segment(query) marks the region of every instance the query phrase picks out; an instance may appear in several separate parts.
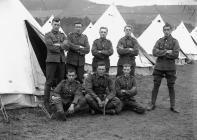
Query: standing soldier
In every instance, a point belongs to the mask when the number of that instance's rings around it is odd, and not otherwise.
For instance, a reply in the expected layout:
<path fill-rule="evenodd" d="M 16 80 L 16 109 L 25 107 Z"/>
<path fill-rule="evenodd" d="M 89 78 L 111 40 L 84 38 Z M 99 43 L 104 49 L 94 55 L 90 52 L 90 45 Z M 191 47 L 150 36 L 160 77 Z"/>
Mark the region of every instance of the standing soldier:
<path fill-rule="evenodd" d="M 57 83 L 64 79 L 65 69 L 65 57 L 64 50 L 68 49 L 67 48 L 67 41 L 65 35 L 59 31 L 60 25 L 60 18 L 55 17 L 52 21 L 52 30 L 48 33 L 46 33 L 45 37 L 45 41 L 47 49 L 46 68 L 46 80 L 44 94 L 44 103 L 47 109 L 49 109 L 49 105 L 50 91 L 53 85 L 54 80 L 57 80 Z"/>
<path fill-rule="evenodd" d="M 52 103 L 55 104 L 56 110 L 57 110 L 56 115 L 57 118 L 62 120 L 66 120 L 66 115 L 71 115 L 76 112 L 81 111 L 83 106 L 85 106 L 86 102 L 85 98 L 82 93 L 81 90 L 82 87 L 81 86 L 80 82 L 76 81 L 75 78 L 77 77 L 76 74 L 75 69 L 68 69 L 67 72 L 67 79 L 60 82 L 54 90 L 51 96 Z M 65 114 L 64 108 L 64 106 L 67 111 Z"/>
<path fill-rule="evenodd" d="M 179 55 L 179 49 L 180 49 L 178 41 L 171 36 L 172 28 L 172 27 L 170 24 L 166 23 L 163 28 L 164 36 L 157 41 L 153 49 L 153 56 L 157 57 L 157 59 L 155 67 L 153 72 L 154 82 L 154 86 L 152 92 L 151 104 L 148 108 L 148 110 L 154 110 L 155 108 L 155 104 L 158 92 L 161 82 L 161 81 L 164 76 L 167 80 L 167 84 L 169 92 L 170 100 L 170 106 L 171 104 L 170 110 L 177 113 L 179 112 L 175 109 L 175 93 L 174 86 L 176 78 L 176 70 L 175 59 L 177 59 Z"/>
<path fill-rule="evenodd" d="M 109 76 L 105 71 L 106 71 L 106 67 L 104 62 L 99 62 L 97 65 L 97 71 L 94 73 L 88 76 L 88 77 L 86 80 L 86 91 L 87 93 L 85 97 L 88 104 L 91 109 L 91 113 L 93 114 L 97 113 L 112 114 L 110 115 L 118 114 L 121 110 L 121 104 L 120 100 L 116 97 L 115 98 L 115 93 L 113 93 L 113 83 Z"/>
<path fill-rule="evenodd" d="M 136 65 L 135 60 L 135 56 L 137 56 L 139 52 L 138 47 L 139 49 L 139 45 L 136 39 L 131 36 L 131 35 L 133 28 L 131 25 L 126 25 L 124 29 L 125 35 L 125 36 L 120 39 L 117 46 L 117 51 L 119 55 L 119 58 L 117 66 L 118 66 L 117 70 L 117 74 L 116 76 L 122 75 L 123 73 L 123 64 L 127 63 L 131 65 L 131 71 L 130 73 L 133 77 L 135 73 L 135 67 Z"/>
<path fill-rule="evenodd" d="M 92 55 L 94 56 L 93 60 L 92 65 L 93 72 L 96 72 L 97 64 L 99 62 L 104 62 L 106 66 L 106 71 L 108 74 L 110 66 L 110 62 L 109 55 L 110 57 L 113 53 L 113 49 L 111 41 L 107 39 L 106 38 L 108 32 L 108 28 L 106 27 L 100 27 L 100 32 L 99 30 L 100 36 L 100 38 L 95 40 L 92 47 Z"/>
<path fill-rule="evenodd" d="M 82 23 L 78 22 L 77 22 L 73 25 L 75 25 L 75 32 L 69 34 L 68 37 L 69 49 L 67 55 L 67 68 L 73 68 L 75 69 L 77 74 L 77 78 L 80 82 L 81 84 L 83 81 L 84 70 L 85 60 L 85 55 L 89 53 L 90 49 L 87 36 L 82 34 Z"/>
<path fill-rule="evenodd" d="M 123 109 L 126 109 L 131 110 L 137 113 L 141 114 L 145 113 L 145 109 L 138 104 L 134 98 L 134 97 L 137 93 L 137 87 L 135 79 L 131 74 L 130 76 L 131 66 L 130 64 L 124 64 L 123 67 L 123 72 L 124 74 L 118 77 L 117 78 L 115 82 L 115 88 L 117 97 L 121 100 L 123 107 Z"/>

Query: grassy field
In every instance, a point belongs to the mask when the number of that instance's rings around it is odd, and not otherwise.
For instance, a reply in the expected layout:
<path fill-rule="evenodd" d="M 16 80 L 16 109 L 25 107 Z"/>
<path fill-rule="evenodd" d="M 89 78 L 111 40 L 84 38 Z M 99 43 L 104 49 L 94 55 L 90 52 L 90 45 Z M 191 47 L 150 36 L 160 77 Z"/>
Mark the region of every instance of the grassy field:
<path fill-rule="evenodd" d="M 156 110 L 147 113 L 141 116 L 130 111 L 123 111 L 120 115 L 112 116 L 106 116 L 98 115 L 92 116 L 86 113 L 70 118 L 65 122 L 47 119 L 43 112 L 37 108 L 27 108 L 16 110 L 9 110 L 8 113 L 11 120 L 9 124 L 4 123 L 0 121 L 0 136 L 0 140 L 67 140 L 194 140 L 197 121 L 196 116 L 197 106 L 196 106 L 193 98 L 197 93 L 196 89 L 197 81 L 197 64 L 189 65 L 179 66 L 177 72 L 178 79 L 175 87 L 176 93 L 176 105 L 181 112 L 178 114 L 172 113 L 169 109 L 169 97 L 166 85 L 166 80 L 163 80 L 158 96 Z M 153 83 L 152 80 L 152 76 L 143 76 L 137 75 L 138 93 L 136 99 L 145 106 L 147 105 L 150 100 Z M 2 121 L 1 115 L 0 118 Z"/>

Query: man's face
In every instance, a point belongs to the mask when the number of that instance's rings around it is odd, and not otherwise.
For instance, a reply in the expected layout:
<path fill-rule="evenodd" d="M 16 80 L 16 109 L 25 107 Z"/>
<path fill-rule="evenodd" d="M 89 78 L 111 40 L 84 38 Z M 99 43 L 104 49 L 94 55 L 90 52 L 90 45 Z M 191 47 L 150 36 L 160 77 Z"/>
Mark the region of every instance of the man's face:
<path fill-rule="evenodd" d="M 132 32 L 132 28 L 130 27 L 125 27 L 124 31 L 126 36 L 130 36 Z"/>
<path fill-rule="evenodd" d="M 75 28 L 74 29 L 76 33 L 81 34 L 82 32 L 82 24 L 75 24 Z"/>
<path fill-rule="evenodd" d="M 100 76 L 104 75 L 104 74 L 106 70 L 105 66 L 98 66 L 97 69 L 97 71 Z"/>
<path fill-rule="evenodd" d="M 123 66 L 123 71 L 124 75 L 130 75 L 131 68 L 129 66 L 125 66 L 124 68 Z"/>
<path fill-rule="evenodd" d="M 75 81 L 73 80 L 77 77 L 76 76 L 75 72 L 68 72 L 67 75 L 67 79 L 70 81 Z"/>
<path fill-rule="evenodd" d="M 167 27 L 167 26 L 163 28 L 163 32 L 165 36 L 167 36 L 171 35 L 172 30 L 171 27 Z"/>
<path fill-rule="evenodd" d="M 60 20 L 59 22 L 53 21 L 52 24 L 52 29 L 56 31 L 59 31 L 60 25 Z"/>
<path fill-rule="evenodd" d="M 107 29 L 101 28 L 99 32 L 100 34 L 101 39 L 102 38 L 106 38 L 108 31 L 107 33 Z"/>

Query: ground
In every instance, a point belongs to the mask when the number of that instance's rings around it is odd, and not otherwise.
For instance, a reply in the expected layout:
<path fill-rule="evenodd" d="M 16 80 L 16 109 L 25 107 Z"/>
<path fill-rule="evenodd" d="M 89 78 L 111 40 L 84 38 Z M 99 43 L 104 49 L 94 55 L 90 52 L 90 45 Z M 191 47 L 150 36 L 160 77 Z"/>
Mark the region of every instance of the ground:
<path fill-rule="evenodd" d="M 39 108 L 27 108 L 16 110 L 9 110 L 8 112 L 10 119 L 10 123 L 4 123 L 2 120 L 2 116 L 0 113 L 0 140 L 195 140 L 196 136 L 197 128 L 197 91 L 195 87 L 197 84 L 197 64 L 190 65 L 178 66 L 177 75 L 178 76 L 177 83 L 175 87 L 176 91 L 176 105 L 181 112 L 178 114 L 172 113 L 169 109 L 169 100 L 168 91 L 166 85 L 166 80 L 163 80 L 159 93 L 157 101 L 157 107 L 155 111 L 148 112 L 144 115 L 139 115 L 129 111 L 122 112 L 120 115 L 110 116 L 97 115 L 93 116 L 86 114 L 78 115 L 70 118 L 65 122 L 53 120 L 49 120 Z M 136 99 L 145 106 L 146 106 L 150 100 L 153 83 L 152 82 L 152 76 L 141 76 L 137 75 L 138 93 Z"/>

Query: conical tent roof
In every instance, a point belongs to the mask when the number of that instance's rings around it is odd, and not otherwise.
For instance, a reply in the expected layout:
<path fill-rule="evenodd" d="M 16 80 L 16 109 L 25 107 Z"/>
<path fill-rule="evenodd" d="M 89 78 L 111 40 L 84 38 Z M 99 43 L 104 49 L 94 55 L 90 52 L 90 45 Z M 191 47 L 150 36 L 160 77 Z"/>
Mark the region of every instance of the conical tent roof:
<path fill-rule="evenodd" d="M 93 26 L 92 22 L 89 23 L 89 24 L 83 32 L 83 34 L 87 34 L 89 31 L 89 29 L 90 31 Z"/>
<path fill-rule="evenodd" d="M 178 40 L 180 47 L 186 55 L 197 55 L 197 48 L 192 39 L 188 31 L 183 22 L 181 22 L 179 26 L 172 32 L 172 36 Z"/>
<path fill-rule="evenodd" d="M 108 32 L 107 39 L 108 39 L 112 42 L 113 50 L 114 48 L 114 53 L 110 58 L 110 62 L 111 66 L 117 66 L 117 62 L 119 58 L 116 48 L 117 44 L 121 37 L 122 37 L 125 35 L 124 30 L 125 25 L 126 27 L 126 23 L 121 15 L 115 5 L 111 5 L 96 22 L 93 26 L 89 31 L 85 33 L 87 36 L 91 47 L 92 45 L 94 40 L 100 37 L 99 32 L 100 27 L 102 27 L 103 26 L 108 28 Z M 138 58 L 136 58 L 136 62 L 137 66 L 152 66 L 152 64 L 148 59 L 144 58 L 144 59 Z M 90 64 L 92 63 L 92 59 L 93 57 L 91 52 L 87 55 L 86 56 L 86 63 Z M 146 60 L 145 64 L 144 62 Z M 143 60 L 144 60 L 144 61 L 140 61 Z"/>
<path fill-rule="evenodd" d="M 45 23 L 42 27 L 42 32 L 45 34 L 51 31 L 52 29 L 52 24 L 51 26 L 52 21 L 54 18 L 54 17 L 52 14 L 51 16 Z M 61 27 L 60 27 L 59 31 L 65 34 L 65 33 Z"/>
<path fill-rule="evenodd" d="M 196 43 L 197 43 L 197 25 L 192 31 L 190 34 Z"/>
<path fill-rule="evenodd" d="M 29 94 L 35 94 L 37 88 L 41 88 L 45 81 L 44 75 L 41 69 L 35 53 L 34 52 L 33 44 L 31 43 L 32 39 L 29 36 L 28 30 L 32 30 L 32 36 L 36 31 L 31 29 L 36 28 L 37 31 L 42 31 L 39 25 L 31 15 L 25 8 L 20 1 L 16 0 L 0 0 L 0 15 L 1 19 L 0 26 L 1 33 L 0 36 L 1 47 L 0 56 L 0 64 L 2 67 L 0 70 L 0 94 L 12 93 Z M 30 29 L 27 29 L 27 26 L 34 27 Z M 35 46 L 36 42 L 35 40 L 34 44 Z M 42 45 L 38 47 L 43 47 Z"/>
<path fill-rule="evenodd" d="M 157 15 L 157 16 L 147 28 L 138 38 L 138 41 L 141 46 L 145 49 L 148 54 L 152 54 L 152 50 L 154 46 L 158 39 L 164 36 L 163 31 L 163 27 L 165 24 L 163 20 L 160 15 Z"/>

